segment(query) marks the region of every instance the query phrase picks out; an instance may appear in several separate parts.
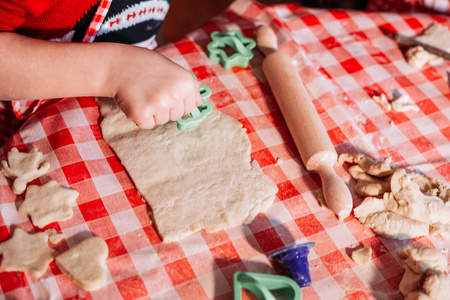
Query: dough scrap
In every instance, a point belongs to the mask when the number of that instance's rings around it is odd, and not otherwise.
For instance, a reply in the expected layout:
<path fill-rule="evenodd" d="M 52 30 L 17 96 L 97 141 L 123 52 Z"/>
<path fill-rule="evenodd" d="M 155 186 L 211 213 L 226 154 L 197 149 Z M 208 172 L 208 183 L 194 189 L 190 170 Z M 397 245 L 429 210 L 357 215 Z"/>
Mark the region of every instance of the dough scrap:
<path fill-rule="evenodd" d="M 14 180 L 12 187 L 13 192 L 18 195 L 24 192 L 28 183 L 46 173 L 50 167 L 49 163 L 43 161 L 43 154 L 36 148 L 34 148 L 28 153 L 19 152 L 17 148 L 12 148 L 7 155 L 7 160 L 1 161 L 2 167 L 2 171 L 6 177 Z"/>
<path fill-rule="evenodd" d="M 372 252 L 372 248 L 370 247 L 364 247 L 366 248 L 361 248 L 353 251 L 351 255 L 352 260 L 357 264 L 360 265 L 364 265 L 370 262 L 371 260 Z"/>
<path fill-rule="evenodd" d="M 381 177 L 388 176 L 393 174 L 393 168 L 386 162 L 380 161 L 376 161 L 369 157 L 363 154 L 357 153 L 351 154 L 347 153 L 343 153 L 339 156 L 338 161 L 342 165 L 344 162 L 355 163 L 362 168 L 362 170 L 372 176 Z"/>
<path fill-rule="evenodd" d="M 435 249 L 430 247 L 418 247 L 408 246 L 399 252 L 399 257 L 404 260 L 404 264 L 405 272 L 399 286 L 399 290 L 405 297 L 405 299 L 418 299 L 425 300 L 429 299 L 436 300 L 441 300 L 448 299 L 448 295 L 450 294 L 450 275 L 446 275 L 443 273 L 447 268 L 447 259 Z"/>
<path fill-rule="evenodd" d="M 419 111 L 419 108 L 412 100 L 407 94 L 404 94 L 392 101 L 391 104 L 393 110 L 399 112 L 403 112 L 411 110 L 416 112 Z"/>
<path fill-rule="evenodd" d="M 385 94 L 383 92 L 380 96 L 376 95 L 372 96 L 372 99 L 376 102 L 378 103 L 384 108 L 388 111 L 390 111 L 392 108 L 391 104 L 389 103 Z"/>
<path fill-rule="evenodd" d="M 36 278 L 41 277 L 47 269 L 50 262 L 52 262 L 57 254 L 57 252 L 48 246 L 48 234 L 45 232 L 41 232 L 34 234 L 29 234 L 21 229 L 20 228 L 16 228 L 13 233 L 12 237 L 8 240 L 0 244 L 0 252 L 3 256 L 1 263 L 1 267 L 6 271 L 21 271 L 26 272 Z"/>
<path fill-rule="evenodd" d="M 359 221 L 379 235 L 391 238 L 400 239 L 409 239 L 422 236 L 429 234 L 429 225 L 426 223 L 410 219 L 401 215 L 392 212 L 387 210 L 382 199 L 375 197 L 366 197 L 364 201 L 359 206 L 354 209 L 354 215 Z"/>
<path fill-rule="evenodd" d="M 25 215 L 30 215 L 33 225 L 42 228 L 51 223 L 59 221 L 64 221 L 72 218 L 73 214 L 72 206 L 76 203 L 76 200 L 79 195 L 77 191 L 60 186 L 54 179 L 41 186 L 32 185 L 27 188 L 25 199 L 19 208 L 19 212 Z"/>
<path fill-rule="evenodd" d="M 55 262 L 62 272 L 68 276 L 79 286 L 87 290 L 94 290 L 103 287 L 106 283 L 106 275 L 102 267 L 108 256 L 108 247 L 105 241 L 97 237 L 90 237 L 61 254 L 55 258 Z"/>
<path fill-rule="evenodd" d="M 137 189 L 150 205 L 158 232 L 163 241 L 176 241 L 192 233 L 203 229 L 211 232 L 251 222 L 259 212 L 264 212 L 273 201 L 278 190 L 276 185 L 261 169 L 256 161 L 252 161 L 250 156 L 251 146 L 247 134 L 239 122 L 215 109 L 198 127 L 184 131 L 179 131 L 174 121 L 150 130 L 141 130 L 127 118 L 112 99 L 100 99 L 102 119 L 101 126 L 103 138 L 115 152 L 133 180 Z"/>

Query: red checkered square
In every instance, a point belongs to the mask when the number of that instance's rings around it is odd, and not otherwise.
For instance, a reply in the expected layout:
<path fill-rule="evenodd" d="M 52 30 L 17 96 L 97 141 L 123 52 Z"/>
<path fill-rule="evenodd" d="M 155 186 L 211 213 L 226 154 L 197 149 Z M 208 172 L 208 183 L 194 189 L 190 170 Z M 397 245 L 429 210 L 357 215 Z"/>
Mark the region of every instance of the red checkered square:
<path fill-rule="evenodd" d="M 140 277 L 136 275 L 116 282 L 116 284 L 118 288 L 123 299 L 136 299 L 147 296 L 148 294 L 146 287 L 143 281 Z"/>
<path fill-rule="evenodd" d="M 10 272 L 2 271 L 4 272 L 0 272 L 0 285 L 4 294 L 14 290 L 24 287 L 28 287 L 27 277 L 26 279 L 25 273 L 21 272 Z"/>
<path fill-rule="evenodd" d="M 313 235 L 324 230 L 324 228 L 317 219 L 314 214 L 311 214 L 306 216 L 295 219 L 295 221 L 297 224 L 299 228 L 306 237 Z"/>
<path fill-rule="evenodd" d="M 109 251 L 109 253 L 108 257 L 111 258 L 117 257 L 123 255 L 127 253 L 127 251 L 120 237 L 118 236 L 116 236 L 109 239 L 106 239 L 105 242 L 107 243 Z"/>
<path fill-rule="evenodd" d="M 164 265 L 164 267 L 168 275 L 171 280 L 173 285 L 175 286 L 195 278 L 195 274 L 192 269 L 187 259 L 183 257 L 183 259 L 172 262 Z"/>
<path fill-rule="evenodd" d="M 268 253 L 281 248 L 285 246 L 283 242 L 278 235 L 275 229 L 274 228 L 270 228 L 265 230 L 254 233 L 254 236 L 261 248 L 263 252 L 267 254 Z"/>
<path fill-rule="evenodd" d="M 240 261 L 240 258 L 232 242 L 228 242 L 228 243 L 223 244 L 210 249 L 212 255 L 218 267 L 221 268 L 225 267 L 233 263 Z"/>
<path fill-rule="evenodd" d="M 79 162 L 60 167 L 61 168 L 70 185 L 86 180 L 91 178 L 90 174 L 86 166 L 85 162 L 81 161 L 82 162 Z"/>
<path fill-rule="evenodd" d="M 105 207 L 102 200 L 100 199 L 95 199 L 97 200 L 90 201 L 85 203 L 78 206 L 83 216 L 86 221 L 87 222 L 98 219 L 108 216 L 108 212 Z"/>

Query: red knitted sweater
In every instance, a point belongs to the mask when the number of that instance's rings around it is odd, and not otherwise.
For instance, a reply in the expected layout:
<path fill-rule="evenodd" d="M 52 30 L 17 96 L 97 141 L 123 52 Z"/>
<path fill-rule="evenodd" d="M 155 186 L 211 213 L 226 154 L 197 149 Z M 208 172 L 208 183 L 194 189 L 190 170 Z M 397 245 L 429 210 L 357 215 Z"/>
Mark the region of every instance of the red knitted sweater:
<path fill-rule="evenodd" d="M 75 25 L 90 9 L 90 8 L 101 0 L 0 0 L 0 31 L 14 31 L 21 34 L 32 37 L 42 39 L 60 38 L 73 29 Z"/>

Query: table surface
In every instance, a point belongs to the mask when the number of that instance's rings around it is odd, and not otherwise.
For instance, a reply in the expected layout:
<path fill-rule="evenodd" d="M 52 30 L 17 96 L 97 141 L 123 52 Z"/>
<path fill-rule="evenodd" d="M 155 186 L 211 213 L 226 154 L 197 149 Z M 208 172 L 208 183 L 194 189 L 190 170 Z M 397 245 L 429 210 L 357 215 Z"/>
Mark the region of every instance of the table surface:
<path fill-rule="evenodd" d="M 290 5 L 264 7 L 255 2 L 245 0 L 235 2 L 228 10 L 188 36 L 157 50 L 195 74 L 200 81 L 212 89 L 211 101 L 215 108 L 237 119 L 247 130 L 252 146 L 252 156 L 280 189 L 273 204 L 265 214 L 259 214 L 251 224 L 213 233 L 198 232 L 176 243 L 165 244 L 161 242 L 148 215 L 150 209 L 141 200 L 130 179 L 117 158 L 101 137 L 98 106 L 92 98 L 64 99 L 34 114 L 7 143 L 0 152 L 2 159 L 13 145 L 22 150 L 38 147 L 51 165 L 50 172 L 32 182 L 40 185 L 51 178 L 80 192 L 72 219 L 47 226 L 65 233 L 66 239 L 54 249 L 61 252 L 92 235 L 100 236 L 109 246 L 109 256 L 106 262 L 107 286 L 97 291 L 87 292 L 80 289 L 52 263 L 43 277 L 37 280 L 21 272 L 0 272 L 0 298 L 29 299 L 53 298 L 124 299 L 148 298 L 155 299 L 230 299 L 232 295 L 232 276 L 237 270 L 276 274 L 266 255 L 287 246 L 307 241 L 316 243 L 309 256 L 313 284 L 303 289 L 304 299 L 402 299 L 397 287 L 404 272 L 396 252 L 407 244 L 433 246 L 448 257 L 449 242 L 432 236 L 403 241 L 379 237 L 352 216 L 340 223 L 329 210 L 319 206 L 315 195 L 321 184 L 318 175 L 305 170 L 262 71 L 263 54 L 256 50 L 248 68 L 223 69 L 221 65 L 209 60 L 206 48 L 212 31 L 240 30 L 246 37 L 252 37 L 255 25 L 268 24 L 276 31 L 280 49 L 291 55 L 330 137 L 338 152 L 361 152 L 380 159 L 390 157 L 395 165 L 418 171 L 445 182 L 450 182 L 450 93 L 447 75 L 448 63 L 433 67 L 427 65 L 420 70 L 412 68 L 405 62 L 402 49 L 385 34 L 393 31 L 408 35 L 417 34 L 434 21 L 449 26 L 449 18 L 435 15 L 384 13 L 311 9 Z M 19 227 L 27 231 L 38 231 L 27 218 L 16 211 L 24 196 L 16 197 L 10 189 L 10 183 L 0 174 L 0 240 L 7 239 L 12 228 Z M 383 92 L 389 95 L 394 89 L 408 94 L 419 108 L 418 112 L 387 112 L 370 97 Z M 371 246 L 374 252 L 369 265 L 357 266 L 348 255 L 355 246 Z M 339 173 L 352 187 L 354 183 L 345 172 Z M 357 206 L 362 199 L 354 195 L 354 201 Z"/>

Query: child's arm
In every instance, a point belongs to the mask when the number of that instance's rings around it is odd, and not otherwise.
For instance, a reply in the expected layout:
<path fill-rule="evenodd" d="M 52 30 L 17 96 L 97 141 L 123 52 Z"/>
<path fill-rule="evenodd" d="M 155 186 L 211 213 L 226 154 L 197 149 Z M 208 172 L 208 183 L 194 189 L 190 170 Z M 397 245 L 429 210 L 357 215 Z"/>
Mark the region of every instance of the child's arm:
<path fill-rule="evenodd" d="M 152 128 L 155 124 L 163 124 L 169 120 L 177 120 L 185 113 L 191 112 L 196 104 L 201 104 L 198 82 L 193 78 L 189 72 L 158 53 L 145 49 L 133 46 L 113 43 L 97 43 L 89 44 L 53 42 L 38 40 L 7 32 L 0 32 L 0 99 L 11 100 L 90 96 L 113 97 L 127 116 L 141 128 Z"/>

